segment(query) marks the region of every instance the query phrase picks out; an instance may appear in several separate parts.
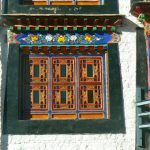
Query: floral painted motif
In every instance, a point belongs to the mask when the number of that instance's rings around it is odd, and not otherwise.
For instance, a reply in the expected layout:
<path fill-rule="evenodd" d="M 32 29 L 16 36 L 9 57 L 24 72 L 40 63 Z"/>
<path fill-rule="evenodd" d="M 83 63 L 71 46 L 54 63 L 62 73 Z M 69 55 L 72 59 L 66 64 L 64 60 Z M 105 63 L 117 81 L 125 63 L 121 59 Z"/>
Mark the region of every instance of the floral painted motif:
<path fill-rule="evenodd" d="M 77 40 L 77 36 L 75 35 L 71 35 L 70 38 L 70 40 L 75 42 Z"/>
<path fill-rule="evenodd" d="M 27 32 L 19 34 L 13 33 L 12 35 L 11 31 L 8 37 L 9 41 L 9 43 L 16 43 L 24 45 L 28 45 L 33 44 L 42 45 L 46 44 L 47 45 L 92 45 L 97 45 L 111 43 L 115 43 L 119 42 L 120 38 L 120 37 L 118 34 L 112 33 L 111 34 L 106 32 L 95 32 L 97 33 L 91 32 L 92 33 L 77 32 L 72 34 L 70 33 L 55 33 L 37 32 L 38 33 Z"/>
<path fill-rule="evenodd" d="M 57 37 L 59 38 L 56 40 L 60 43 L 64 43 L 65 41 L 65 37 L 61 35 Z"/>
<path fill-rule="evenodd" d="M 47 34 L 49 35 L 46 35 L 45 40 L 46 38 L 47 42 L 51 42 L 53 39 L 53 38 L 51 34 Z"/>
<path fill-rule="evenodd" d="M 38 36 L 36 35 L 32 35 L 31 38 L 32 43 L 33 42 L 38 41 Z"/>
<path fill-rule="evenodd" d="M 86 34 L 85 36 L 85 40 L 90 42 L 92 40 L 92 36 L 90 34 Z"/>
<path fill-rule="evenodd" d="M 13 44 L 13 43 L 17 44 L 21 43 L 16 39 L 17 34 L 16 34 L 13 32 L 9 31 L 8 36 L 8 40 L 9 44 Z"/>

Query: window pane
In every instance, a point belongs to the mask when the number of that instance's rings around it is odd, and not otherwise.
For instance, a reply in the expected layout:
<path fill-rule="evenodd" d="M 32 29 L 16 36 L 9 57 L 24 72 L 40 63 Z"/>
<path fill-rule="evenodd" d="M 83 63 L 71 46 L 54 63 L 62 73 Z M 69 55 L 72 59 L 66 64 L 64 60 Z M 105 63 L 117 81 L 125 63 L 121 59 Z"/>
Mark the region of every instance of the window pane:
<path fill-rule="evenodd" d="M 93 65 L 89 64 L 87 66 L 87 76 L 89 77 L 93 77 Z"/>
<path fill-rule="evenodd" d="M 34 77 L 39 77 L 39 65 L 34 65 Z"/>
<path fill-rule="evenodd" d="M 61 104 L 66 104 L 66 91 L 61 91 Z"/>
<path fill-rule="evenodd" d="M 61 65 L 61 77 L 66 77 L 66 65 Z"/>
<path fill-rule="evenodd" d="M 39 104 L 39 91 L 33 91 L 33 103 L 35 104 Z"/>
<path fill-rule="evenodd" d="M 88 90 L 88 103 L 93 103 L 93 90 Z"/>

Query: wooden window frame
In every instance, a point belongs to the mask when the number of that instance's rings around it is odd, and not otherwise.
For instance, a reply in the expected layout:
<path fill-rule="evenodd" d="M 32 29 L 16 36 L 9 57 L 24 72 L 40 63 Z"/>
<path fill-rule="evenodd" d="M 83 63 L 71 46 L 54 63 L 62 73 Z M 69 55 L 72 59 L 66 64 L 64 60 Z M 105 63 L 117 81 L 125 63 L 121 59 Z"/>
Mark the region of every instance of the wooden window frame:
<path fill-rule="evenodd" d="M 19 58 L 20 52 L 19 48 L 20 46 L 16 44 L 10 44 L 9 47 L 8 65 L 7 78 L 7 82 L 6 95 L 4 111 L 3 128 L 3 134 L 57 134 L 76 133 L 125 133 L 125 123 L 123 105 L 122 91 L 120 71 L 120 64 L 119 59 L 118 44 L 109 44 L 108 49 L 109 73 L 109 79 L 110 111 L 110 119 L 98 120 L 87 120 L 89 119 L 81 120 L 20 120 L 18 117 L 21 113 L 19 105 L 19 98 L 20 100 L 18 88 L 19 84 Z"/>

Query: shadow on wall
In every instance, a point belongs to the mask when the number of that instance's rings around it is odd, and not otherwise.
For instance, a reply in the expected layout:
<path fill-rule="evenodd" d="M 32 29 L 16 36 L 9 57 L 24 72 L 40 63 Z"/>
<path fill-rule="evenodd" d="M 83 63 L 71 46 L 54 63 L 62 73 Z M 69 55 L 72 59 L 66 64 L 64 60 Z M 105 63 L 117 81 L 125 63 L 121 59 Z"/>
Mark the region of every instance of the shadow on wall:
<path fill-rule="evenodd" d="M 128 32 L 133 33 L 134 32 L 135 33 L 137 26 L 137 24 L 136 24 L 130 20 L 126 18 L 127 19 L 124 19 L 123 25 L 117 29 L 118 32 L 122 34 L 122 32 Z M 121 80 L 121 89 L 123 89 L 123 81 L 121 69 L 121 64 L 118 66 L 120 66 L 120 70 Z M 125 119 L 125 111 L 124 100 L 125 102 L 124 95 L 123 98 L 122 108 L 124 108 L 123 110 L 124 112 L 123 111 L 124 118 L 124 122 L 125 120 L 126 121 Z M 119 62 L 121 62 L 120 59 L 120 50 L 119 53 Z M 122 90 L 122 95 L 123 95 L 123 91 Z M 125 126 L 125 130 L 126 128 L 127 127 Z M 127 124 L 126 123 L 126 122 L 125 123 L 125 125 Z"/>
<path fill-rule="evenodd" d="M 7 150 L 8 148 L 8 135 L 2 135 L 1 142 L 2 142 L 1 145 L 1 150 Z"/>
<path fill-rule="evenodd" d="M 121 32 L 135 32 L 137 25 L 135 23 L 128 19 L 124 19 L 123 25 L 120 27 L 119 27 L 118 31 Z"/>
<path fill-rule="evenodd" d="M 5 28 L 1 28 L 0 31 L 1 35 L 0 33 L 0 47 L 1 53 L 0 57 L 1 63 L 1 69 L 2 73 L 1 80 L 1 124 L 2 122 L 1 129 L 1 150 L 7 150 L 8 142 L 8 135 L 3 135 L 2 132 L 5 127 L 5 125 L 3 128 L 3 119 L 5 118 L 4 115 L 4 103 L 6 88 L 6 82 L 7 66 L 8 51 L 7 38 L 7 29 Z"/>

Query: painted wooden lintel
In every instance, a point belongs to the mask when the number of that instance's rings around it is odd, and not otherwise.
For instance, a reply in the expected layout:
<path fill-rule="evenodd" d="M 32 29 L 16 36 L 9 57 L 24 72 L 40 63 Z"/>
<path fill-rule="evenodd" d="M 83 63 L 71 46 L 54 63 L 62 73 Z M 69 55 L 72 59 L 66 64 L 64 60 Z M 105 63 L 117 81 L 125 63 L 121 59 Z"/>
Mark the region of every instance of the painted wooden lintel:
<path fill-rule="evenodd" d="M 16 31 L 32 31 L 30 30 L 35 31 L 112 31 L 112 32 L 116 31 L 116 26 L 109 26 L 111 25 L 107 26 L 30 26 L 14 25 L 16 26 L 11 26 L 10 25 L 9 30 Z"/>

